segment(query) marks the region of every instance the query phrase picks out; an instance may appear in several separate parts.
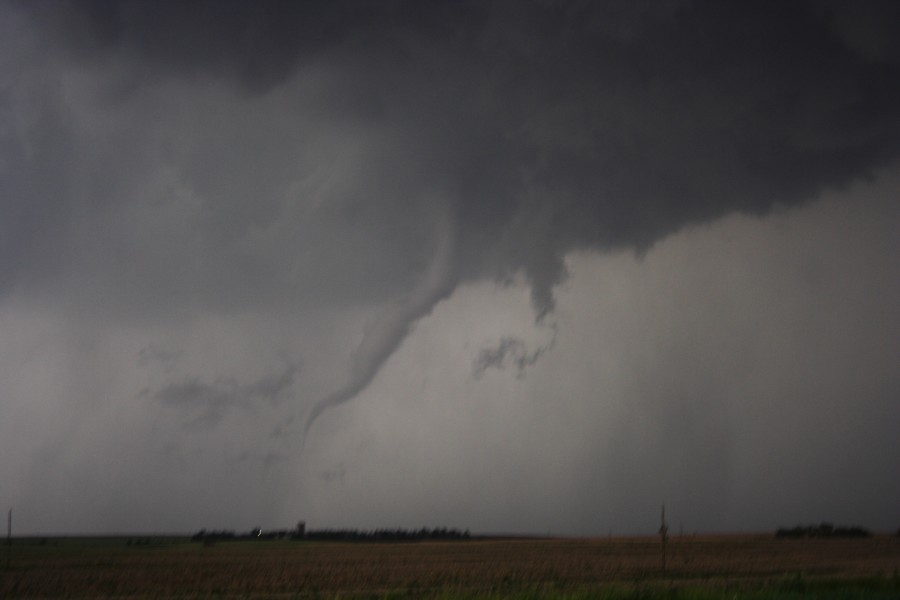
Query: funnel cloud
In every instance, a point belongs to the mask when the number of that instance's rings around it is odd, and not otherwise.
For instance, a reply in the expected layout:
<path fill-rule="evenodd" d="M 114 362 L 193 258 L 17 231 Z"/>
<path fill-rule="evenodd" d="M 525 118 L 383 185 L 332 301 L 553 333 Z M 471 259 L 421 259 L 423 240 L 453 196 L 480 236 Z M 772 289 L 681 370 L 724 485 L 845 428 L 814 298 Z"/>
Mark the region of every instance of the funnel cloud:
<path fill-rule="evenodd" d="M 426 270 L 408 294 L 389 305 L 365 328 L 362 339 L 352 356 L 348 382 L 342 387 L 314 404 L 307 418 L 303 431 L 304 441 L 314 423 L 324 411 L 351 400 L 365 389 L 408 334 L 416 321 L 429 313 L 437 302 L 447 297 L 456 286 L 455 261 L 455 248 L 456 228 L 453 217 L 442 205 L 434 229 L 434 254 Z"/>

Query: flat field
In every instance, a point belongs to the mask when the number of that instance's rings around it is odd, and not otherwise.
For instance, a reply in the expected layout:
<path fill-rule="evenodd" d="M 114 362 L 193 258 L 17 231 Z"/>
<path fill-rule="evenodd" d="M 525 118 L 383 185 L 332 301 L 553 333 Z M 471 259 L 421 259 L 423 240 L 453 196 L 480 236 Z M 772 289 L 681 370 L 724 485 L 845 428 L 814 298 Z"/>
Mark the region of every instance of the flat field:
<path fill-rule="evenodd" d="M 474 539 L 469 541 L 392 543 L 329 543 L 286 541 L 231 541 L 208 546 L 181 538 L 76 538 L 14 539 L 10 548 L 0 546 L 0 598 L 295 598 L 769 598 L 900 598 L 900 537 L 880 536 L 863 539 L 777 539 L 767 536 L 672 537 L 667 546 L 665 576 L 662 572 L 660 544 L 657 538 L 540 539 Z"/>

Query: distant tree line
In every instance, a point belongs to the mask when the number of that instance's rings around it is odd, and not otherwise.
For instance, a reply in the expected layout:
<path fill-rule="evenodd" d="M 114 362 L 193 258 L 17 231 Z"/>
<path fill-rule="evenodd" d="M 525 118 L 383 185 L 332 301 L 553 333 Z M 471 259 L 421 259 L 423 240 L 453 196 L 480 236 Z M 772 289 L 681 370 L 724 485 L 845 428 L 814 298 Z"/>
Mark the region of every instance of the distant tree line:
<path fill-rule="evenodd" d="M 840 526 L 836 527 L 830 523 L 824 522 L 818 525 L 798 526 L 791 528 L 779 528 L 776 533 L 776 538 L 864 538 L 871 537 L 871 532 L 866 529 L 859 526 Z"/>
<path fill-rule="evenodd" d="M 323 541 L 406 541 L 429 540 L 455 540 L 470 539 L 470 534 L 468 530 L 464 531 L 442 527 L 433 529 L 423 528 L 415 530 L 405 529 L 378 529 L 369 531 L 348 529 L 334 529 L 312 530 L 306 532 L 305 539 Z"/>
<path fill-rule="evenodd" d="M 301 529 L 281 530 L 263 530 L 258 528 L 246 533 L 237 533 L 232 530 L 210 530 L 202 529 L 191 537 L 191 541 L 211 544 L 221 541 L 286 540 L 337 541 L 363 542 L 370 541 L 409 541 L 432 540 L 462 540 L 471 538 L 469 531 L 441 527 L 432 529 L 428 528 L 414 529 L 377 529 L 373 530 L 339 529 L 305 530 Z"/>
<path fill-rule="evenodd" d="M 237 533 L 232 530 L 211 530 L 201 529 L 191 537 L 191 541 L 198 542 L 203 542 L 208 544 L 220 541 L 236 541 L 243 540 L 247 541 L 258 540 L 272 540 L 295 539 L 301 539 L 302 537 L 296 529 L 290 530 L 271 530 L 265 531 L 259 528 L 257 528 L 245 533 Z"/>

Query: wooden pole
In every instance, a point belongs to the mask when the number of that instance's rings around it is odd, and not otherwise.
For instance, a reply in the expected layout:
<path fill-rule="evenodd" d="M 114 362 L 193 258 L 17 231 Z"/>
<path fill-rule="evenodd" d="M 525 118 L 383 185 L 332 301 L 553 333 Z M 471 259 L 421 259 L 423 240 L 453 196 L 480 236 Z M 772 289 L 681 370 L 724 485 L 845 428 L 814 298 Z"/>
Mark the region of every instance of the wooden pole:
<path fill-rule="evenodd" d="M 11 568 L 10 567 L 11 559 L 11 534 L 12 512 L 12 508 L 8 509 L 7 530 L 7 569 Z"/>
<path fill-rule="evenodd" d="M 661 565 L 663 578 L 665 578 L 666 570 L 666 548 L 668 527 L 666 522 L 665 513 L 665 507 L 663 503 L 661 511 L 661 526 L 659 530 L 659 533 L 661 537 Z"/>

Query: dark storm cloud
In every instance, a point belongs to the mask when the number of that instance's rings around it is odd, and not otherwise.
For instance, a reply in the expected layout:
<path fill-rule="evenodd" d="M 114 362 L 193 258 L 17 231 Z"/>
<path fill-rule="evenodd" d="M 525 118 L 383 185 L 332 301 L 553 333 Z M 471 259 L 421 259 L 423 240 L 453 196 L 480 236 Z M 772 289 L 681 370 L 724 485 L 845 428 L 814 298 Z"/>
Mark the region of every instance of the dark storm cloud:
<path fill-rule="evenodd" d="M 685 224 L 713 219 L 734 210 L 756 213 L 814 197 L 824 186 L 845 184 L 895 156 L 900 148 L 900 55 L 890 33 L 900 22 L 891 3 L 828 4 L 797 2 L 472 2 L 107 2 L 25 3 L 25 8 L 57 33 L 80 61 L 97 62 L 124 55 L 132 66 L 120 75 L 139 87 L 161 77 L 194 78 L 206 75 L 235 82 L 250 94 L 266 94 L 322 63 L 333 73 L 321 97 L 333 120 L 384 127 L 398 143 L 383 148 L 387 158 L 374 157 L 374 188 L 357 191 L 388 213 L 387 220 L 401 221 L 409 205 L 389 198 L 418 195 L 424 182 L 450 190 L 460 222 L 461 276 L 498 278 L 522 268 L 528 276 L 539 316 L 553 308 L 552 288 L 564 275 L 563 256 L 574 249 L 632 247 L 642 250 Z M 266 180 L 252 181 L 247 193 L 266 191 Z M 216 218 L 241 218 L 218 210 Z"/>
<path fill-rule="evenodd" d="M 326 408 L 348 401 L 369 384 L 418 320 L 462 282 L 525 276 L 538 320 L 554 311 L 554 288 L 566 278 L 565 257 L 575 251 L 646 250 L 672 232 L 734 212 L 758 214 L 810 200 L 824 189 L 868 176 L 900 153 L 900 56 L 896 39 L 900 16 L 891 3 L 739 2 L 374 2 L 99 1 L 7 3 L 16 45 L 29 51 L 2 91 L 4 167 L 0 221 L 0 293 L 38 290 L 48 302 L 70 300 L 107 315 L 166 321 L 187 312 L 289 311 L 296 306 L 387 306 L 356 348 L 348 380 L 312 407 L 306 430 Z M 165 402 L 194 407 L 202 419 L 213 422 L 251 390 L 241 383 L 191 380 L 160 390 Z M 531 355 L 511 342 L 480 359 L 485 365 L 528 363 Z M 452 256 L 442 258 L 434 231 L 451 231 Z"/>
<path fill-rule="evenodd" d="M 731 530 L 823 519 L 895 527 L 897 497 L 897 404 L 897 169 L 900 144 L 900 10 L 896 2 L 766 1 L 427 1 L 0 0 L 0 443 L 1 504 L 27 508 L 34 531 L 184 530 L 296 522 L 367 527 L 449 522 L 488 531 L 653 532 L 663 499 L 675 525 Z M 361 390 L 366 401 L 345 406 Z"/>
<path fill-rule="evenodd" d="M 240 0 L 201 0 L 149 2 L 142 0 L 77 0 L 45 3 L 37 8 L 79 58 L 92 60 L 109 53 L 123 54 L 146 64 L 152 76 L 162 76 L 173 70 L 184 76 L 211 76 L 234 78 L 251 92 L 265 92 L 288 78 L 294 69 L 325 51 L 362 35 L 365 43 L 385 43 L 389 48 L 399 41 L 390 39 L 408 29 L 420 34 L 440 33 L 448 16 L 453 22 L 470 10 L 462 3 L 440 2 L 423 3 L 407 0 L 384 2 L 370 0 L 333 2 L 325 0 L 302 1 L 270 0 L 251 2 Z M 367 37 L 368 31 L 376 32 L 373 39 Z"/>

